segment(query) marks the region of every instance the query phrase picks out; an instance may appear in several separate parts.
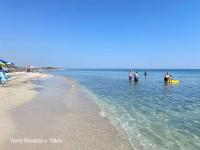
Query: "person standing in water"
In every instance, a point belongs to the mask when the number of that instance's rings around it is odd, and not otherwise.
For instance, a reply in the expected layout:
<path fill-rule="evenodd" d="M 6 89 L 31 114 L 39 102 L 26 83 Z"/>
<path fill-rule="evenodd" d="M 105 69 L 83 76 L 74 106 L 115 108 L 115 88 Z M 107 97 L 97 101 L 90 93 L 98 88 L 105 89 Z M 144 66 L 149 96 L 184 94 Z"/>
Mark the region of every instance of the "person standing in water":
<path fill-rule="evenodd" d="M 147 72 L 145 70 L 144 76 L 146 77 L 147 76 Z"/>
<path fill-rule="evenodd" d="M 136 83 L 139 79 L 139 75 L 137 71 L 136 71 L 134 75 L 134 80 Z"/>
<path fill-rule="evenodd" d="M 132 79 L 132 75 L 133 77 L 132 72 L 130 69 L 128 75 L 129 81 L 133 80 Z"/>

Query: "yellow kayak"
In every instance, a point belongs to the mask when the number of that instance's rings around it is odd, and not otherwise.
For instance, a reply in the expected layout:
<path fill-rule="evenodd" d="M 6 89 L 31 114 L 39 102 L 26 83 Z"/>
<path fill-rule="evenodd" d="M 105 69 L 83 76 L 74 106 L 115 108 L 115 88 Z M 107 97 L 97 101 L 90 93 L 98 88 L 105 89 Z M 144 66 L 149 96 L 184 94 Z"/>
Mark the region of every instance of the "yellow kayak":
<path fill-rule="evenodd" d="M 179 84 L 180 82 L 180 80 L 170 80 L 168 81 L 167 82 L 167 83 L 174 84 Z"/>

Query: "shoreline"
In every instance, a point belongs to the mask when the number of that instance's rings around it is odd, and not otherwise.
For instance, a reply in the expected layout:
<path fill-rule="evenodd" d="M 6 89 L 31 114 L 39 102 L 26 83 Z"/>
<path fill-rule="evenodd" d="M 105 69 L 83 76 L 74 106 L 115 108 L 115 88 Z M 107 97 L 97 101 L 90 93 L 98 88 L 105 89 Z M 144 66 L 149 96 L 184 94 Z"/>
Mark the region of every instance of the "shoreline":
<path fill-rule="evenodd" d="M 119 132 L 110 122 L 108 118 L 104 117 L 100 114 L 100 110 L 97 105 L 93 102 L 81 91 L 79 86 L 76 81 L 67 77 L 54 76 L 51 78 L 47 78 L 44 80 L 42 80 L 42 86 L 35 83 L 30 83 L 35 86 L 32 92 L 35 92 L 34 96 L 26 102 L 11 108 L 8 113 L 7 117 L 10 116 L 11 123 L 9 123 L 13 125 L 13 132 L 8 134 L 13 141 L 25 138 L 31 142 L 35 142 L 30 140 L 35 140 L 36 144 L 32 143 L 28 143 L 22 144 L 16 143 L 12 144 L 8 140 L 3 147 L 5 150 L 14 148 L 22 150 L 28 148 L 47 149 L 51 146 L 54 149 L 101 149 L 114 149 L 118 150 L 123 149 L 133 149 L 129 141 L 119 133 Z M 50 143 L 37 143 L 38 142 L 44 142 L 44 140 L 49 140 Z M 61 140 L 60 143 L 51 143 L 56 141 L 54 140 Z M 35 89 L 41 87 L 42 88 L 38 91 Z"/>

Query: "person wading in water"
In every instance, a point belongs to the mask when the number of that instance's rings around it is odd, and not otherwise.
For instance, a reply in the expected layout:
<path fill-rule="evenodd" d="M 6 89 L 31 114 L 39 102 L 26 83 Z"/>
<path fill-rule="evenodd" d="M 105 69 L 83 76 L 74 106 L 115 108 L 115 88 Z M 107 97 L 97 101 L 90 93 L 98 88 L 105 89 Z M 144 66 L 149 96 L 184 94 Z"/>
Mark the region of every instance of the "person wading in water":
<path fill-rule="evenodd" d="M 130 69 L 128 75 L 129 81 L 132 81 L 132 75 L 133 77 L 132 72 Z"/>

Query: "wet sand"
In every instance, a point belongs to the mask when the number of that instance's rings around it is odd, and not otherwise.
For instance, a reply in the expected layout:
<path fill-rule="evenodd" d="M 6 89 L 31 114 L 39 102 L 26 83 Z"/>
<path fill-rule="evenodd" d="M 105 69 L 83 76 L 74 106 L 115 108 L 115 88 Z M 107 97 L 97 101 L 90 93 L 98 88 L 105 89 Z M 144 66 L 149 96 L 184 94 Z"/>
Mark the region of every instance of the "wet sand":
<path fill-rule="evenodd" d="M 128 150 L 132 148 L 128 140 L 111 125 L 108 119 L 101 116 L 99 108 L 87 98 L 85 94 L 81 92 L 77 83 L 73 80 L 68 78 L 55 76 L 41 81 L 36 84 L 41 83 L 38 95 L 30 101 L 15 108 L 9 110 L 9 116 L 14 124 L 15 130 L 6 141 L 2 149 L 7 150 L 30 150 L 34 149 L 41 150 Z"/>

